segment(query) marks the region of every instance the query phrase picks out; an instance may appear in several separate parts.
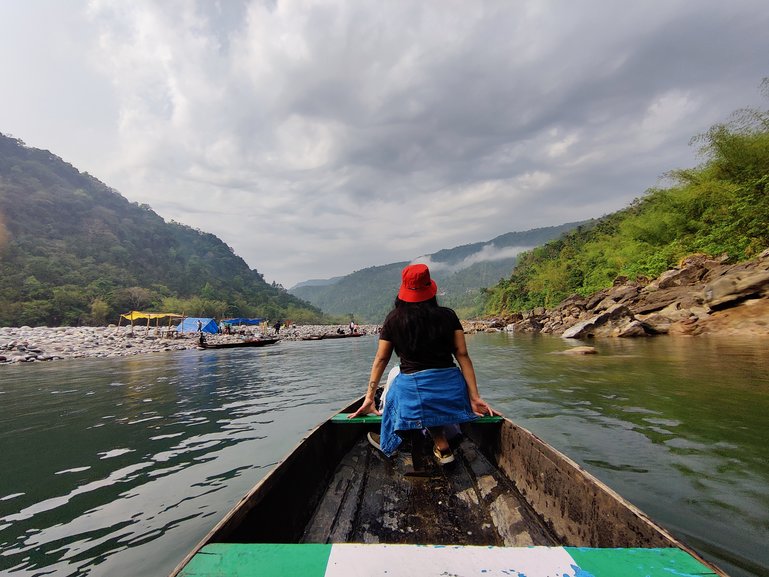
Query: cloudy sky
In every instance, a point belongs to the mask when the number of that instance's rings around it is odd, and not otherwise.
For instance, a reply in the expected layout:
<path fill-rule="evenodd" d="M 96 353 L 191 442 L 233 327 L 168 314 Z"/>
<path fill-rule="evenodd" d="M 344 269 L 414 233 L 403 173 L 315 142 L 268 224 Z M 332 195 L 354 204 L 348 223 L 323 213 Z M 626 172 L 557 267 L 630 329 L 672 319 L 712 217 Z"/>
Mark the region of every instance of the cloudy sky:
<path fill-rule="evenodd" d="M 342 275 L 369 266 L 410 259 L 445 248 L 490 239 L 500 234 L 595 217 L 620 209 L 652 187 L 666 171 L 699 163 L 689 139 L 744 106 L 767 107 L 758 85 L 769 73 L 769 6 L 766 0 L 525 1 L 403 0 L 299 1 L 263 0 L 0 0 L 0 131 L 52 152 L 118 190 L 130 200 L 151 205 L 160 215 L 218 235 L 269 281 L 289 287 L 302 280 Z"/>

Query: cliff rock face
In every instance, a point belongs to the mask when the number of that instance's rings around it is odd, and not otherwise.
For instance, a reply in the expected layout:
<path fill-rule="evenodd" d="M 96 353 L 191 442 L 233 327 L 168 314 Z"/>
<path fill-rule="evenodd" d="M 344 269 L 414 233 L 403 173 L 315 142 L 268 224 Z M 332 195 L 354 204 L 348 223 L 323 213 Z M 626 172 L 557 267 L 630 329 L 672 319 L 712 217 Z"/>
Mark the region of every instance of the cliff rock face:
<path fill-rule="evenodd" d="M 525 333 L 538 332 L 561 335 L 567 338 L 618 337 L 632 337 L 665 334 L 693 335 L 712 334 L 769 335 L 769 250 L 765 250 L 756 260 L 738 264 L 728 264 L 721 260 L 698 256 L 688 257 L 678 268 L 667 271 L 652 282 L 631 282 L 622 278 L 616 280 L 613 286 L 589 297 L 571 296 L 553 310 L 534 310 L 505 320 L 506 330 Z"/>

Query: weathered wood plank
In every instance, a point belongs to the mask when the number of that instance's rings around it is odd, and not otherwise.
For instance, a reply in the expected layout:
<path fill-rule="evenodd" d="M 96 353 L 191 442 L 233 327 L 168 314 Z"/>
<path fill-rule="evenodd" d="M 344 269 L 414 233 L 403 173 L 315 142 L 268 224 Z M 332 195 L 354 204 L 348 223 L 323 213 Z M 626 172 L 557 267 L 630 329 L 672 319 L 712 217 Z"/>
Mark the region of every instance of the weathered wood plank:
<path fill-rule="evenodd" d="M 432 444 L 428 441 L 422 445 L 418 434 L 412 443 L 408 443 L 390 460 L 361 440 L 340 464 L 307 529 L 303 541 L 310 542 L 412 543 L 416 536 L 421 543 L 465 545 L 550 545 L 556 542 L 536 516 L 532 515 L 512 484 L 479 452 L 472 442 L 464 440 L 455 452 L 456 462 L 443 468 L 429 455 L 420 454 L 431 450 Z M 414 474 L 414 460 L 423 462 L 421 474 Z"/>
<path fill-rule="evenodd" d="M 328 489 L 313 515 L 301 540 L 304 543 L 324 543 L 343 542 L 348 541 L 352 533 L 354 517 L 357 511 L 366 470 L 366 462 L 370 456 L 365 442 L 359 442 L 344 458 L 335 472 Z"/>
<path fill-rule="evenodd" d="M 461 444 L 463 460 L 471 470 L 475 478 L 475 486 L 479 500 L 487 510 L 500 540 L 498 544 L 508 546 L 558 545 L 557 538 L 550 533 L 540 518 L 533 513 L 525 500 L 506 477 L 478 450 L 475 444 L 466 439 Z"/>

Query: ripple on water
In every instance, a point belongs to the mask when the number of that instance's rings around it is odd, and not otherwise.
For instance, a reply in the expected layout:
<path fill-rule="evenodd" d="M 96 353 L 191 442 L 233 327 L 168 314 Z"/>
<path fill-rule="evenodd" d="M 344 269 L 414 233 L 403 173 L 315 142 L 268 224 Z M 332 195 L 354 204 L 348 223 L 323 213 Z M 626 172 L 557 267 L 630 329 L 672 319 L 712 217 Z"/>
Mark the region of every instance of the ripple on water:
<path fill-rule="evenodd" d="M 150 440 L 156 441 L 159 440 L 168 439 L 178 437 L 184 435 L 183 431 L 178 433 L 174 433 L 150 437 Z"/>
<path fill-rule="evenodd" d="M 0 497 L 0 501 L 6 501 L 23 496 L 25 493 L 21 492 L 23 493 L 15 493 Z"/>
<path fill-rule="evenodd" d="M 603 460 L 585 459 L 584 462 L 590 465 L 603 469 L 622 472 L 644 473 L 648 473 L 649 469 L 627 464 L 617 464 L 608 462 Z"/>
<path fill-rule="evenodd" d="M 135 452 L 135 449 L 125 448 L 121 448 L 103 452 L 97 453 L 100 459 L 105 460 L 103 459 L 108 459 L 113 458 L 129 453 Z"/>
<path fill-rule="evenodd" d="M 55 472 L 54 474 L 59 475 L 70 473 L 76 473 L 85 471 L 91 469 L 91 466 L 84 466 L 80 467 L 77 467 Z"/>

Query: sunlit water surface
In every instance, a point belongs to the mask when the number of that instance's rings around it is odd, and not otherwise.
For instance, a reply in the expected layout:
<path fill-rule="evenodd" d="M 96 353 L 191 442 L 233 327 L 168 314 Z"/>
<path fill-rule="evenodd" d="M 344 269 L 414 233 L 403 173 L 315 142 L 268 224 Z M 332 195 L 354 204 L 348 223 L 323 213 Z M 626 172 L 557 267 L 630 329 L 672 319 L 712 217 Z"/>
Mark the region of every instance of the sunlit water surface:
<path fill-rule="evenodd" d="M 285 342 L 266 348 L 179 352 L 121 359 L 61 361 L 45 364 L 0 367 L 0 571 L 16 576 L 58 575 L 165 576 L 210 528 L 317 424 L 364 392 L 376 341 L 375 337 L 334 341 Z M 577 343 L 551 338 L 486 334 L 467 337 L 483 396 L 497 408 L 575 460 L 735 577 L 766 577 L 769 568 L 769 341 L 659 338 L 594 342 L 600 354 L 576 357 L 559 353 Z"/>

